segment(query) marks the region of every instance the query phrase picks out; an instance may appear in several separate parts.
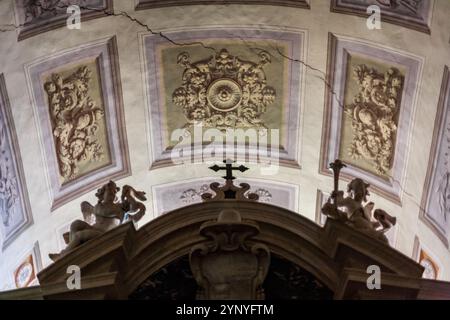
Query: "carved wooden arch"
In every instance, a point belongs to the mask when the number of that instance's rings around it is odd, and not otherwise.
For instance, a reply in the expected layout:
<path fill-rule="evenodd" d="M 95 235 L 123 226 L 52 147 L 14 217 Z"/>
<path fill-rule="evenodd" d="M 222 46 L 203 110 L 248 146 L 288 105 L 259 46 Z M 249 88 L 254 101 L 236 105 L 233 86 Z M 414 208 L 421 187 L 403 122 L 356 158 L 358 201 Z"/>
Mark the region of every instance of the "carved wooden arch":
<path fill-rule="evenodd" d="M 172 261 L 185 255 L 189 254 L 190 249 L 205 240 L 198 233 L 200 225 L 204 222 L 216 219 L 220 211 L 227 208 L 231 208 L 239 211 L 243 219 L 257 222 L 260 227 L 261 233 L 254 239 L 267 245 L 272 253 L 285 259 L 301 267 L 313 275 L 333 291 L 337 292 L 342 284 L 342 278 L 346 268 L 351 268 L 365 272 L 369 265 L 375 264 L 381 267 L 382 271 L 408 277 L 420 278 L 423 272 L 423 268 L 407 257 L 390 247 L 346 226 L 331 220 L 323 228 L 312 221 L 298 214 L 285 209 L 268 204 L 243 201 L 230 201 L 224 200 L 193 205 L 175 210 L 160 217 L 140 229 L 136 238 L 136 246 L 133 253 L 135 262 L 125 275 L 126 291 L 130 292 L 152 274 Z M 161 247 L 168 247 L 172 249 L 163 256 L 158 256 Z M 143 235 L 154 235 L 147 238 Z"/>
<path fill-rule="evenodd" d="M 325 227 L 321 227 L 312 221 L 298 214 L 282 208 L 263 203 L 234 200 L 220 200 L 206 203 L 196 204 L 178 209 L 163 215 L 145 225 L 136 231 L 132 223 L 122 225 L 93 240 L 89 241 L 38 274 L 43 298 L 70 298 L 127 299 L 132 292 L 151 275 L 178 258 L 188 255 L 192 247 L 206 241 L 199 233 L 199 228 L 204 222 L 216 220 L 222 209 L 233 209 L 239 211 L 243 219 L 255 222 L 259 225 L 260 234 L 253 239 L 266 245 L 272 253 L 306 270 L 333 291 L 335 299 L 360 297 L 366 288 L 367 268 L 370 264 L 380 266 L 384 279 L 384 283 L 395 288 L 402 284 L 402 298 L 417 298 L 422 287 L 431 285 L 430 281 L 421 279 L 423 267 L 404 255 L 383 243 L 373 239 L 339 222 L 328 220 Z M 82 283 L 81 290 L 71 292 L 67 290 L 66 281 L 69 276 L 66 272 L 69 265 L 77 265 L 81 267 Z"/>
<path fill-rule="evenodd" d="M 267 245 L 271 252 L 302 267 L 320 280 L 333 291 L 337 280 L 338 274 L 330 267 L 334 262 L 324 254 L 313 244 L 314 240 L 318 241 L 317 232 L 322 228 L 313 222 L 299 215 L 279 207 L 261 203 L 253 203 L 245 201 L 230 201 L 225 200 L 208 203 L 196 204 L 175 210 L 156 219 L 139 230 L 140 234 L 159 234 L 148 238 L 138 236 L 134 254 L 136 263 L 130 268 L 125 276 L 127 287 L 126 291 L 131 292 L 149 276 L 172 261 L 189 254 L 192 247 L 204 241 L 203 237 L 197 233 L 203 222 L 217 219 L 219 213 L 226 208 L 231 208 L 239 211 L 243 219 L 257 222 L 261 230 L 261 234 L 254 239 Z M 154 248 L 168 247 L 172 248 L 166 255 L 157 257 L 160 250 Z M 316 268 L 321 264 L 324 268 Z"/>

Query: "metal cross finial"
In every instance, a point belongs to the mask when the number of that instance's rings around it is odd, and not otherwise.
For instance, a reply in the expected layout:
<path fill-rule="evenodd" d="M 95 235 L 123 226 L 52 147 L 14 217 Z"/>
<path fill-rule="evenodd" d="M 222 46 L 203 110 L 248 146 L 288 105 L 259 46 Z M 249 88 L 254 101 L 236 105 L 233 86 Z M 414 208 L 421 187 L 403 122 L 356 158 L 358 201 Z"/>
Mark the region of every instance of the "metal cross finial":
<path fill-rule="evenodd" d="M 226 170 L 226 176 L 223 176 L 224 179 L 229 180 L 234 180 L 236 177 L 233 176 L 233 170 L 237 170 L 241 172 L 244 172 L 248 170 L 250 168 L 244 167 L 246 166 L 241 165 L 238 167 L 233 167 L 232 164 L 234 162 L 228 159 L 229 160 L 224 160 L 223 163 L 225 163 L 225 167 L 221 167 L 217 165 L 216 165 L 209 167 L 212 170 L 216 172 L 217 172 L 220 170 Z"/>

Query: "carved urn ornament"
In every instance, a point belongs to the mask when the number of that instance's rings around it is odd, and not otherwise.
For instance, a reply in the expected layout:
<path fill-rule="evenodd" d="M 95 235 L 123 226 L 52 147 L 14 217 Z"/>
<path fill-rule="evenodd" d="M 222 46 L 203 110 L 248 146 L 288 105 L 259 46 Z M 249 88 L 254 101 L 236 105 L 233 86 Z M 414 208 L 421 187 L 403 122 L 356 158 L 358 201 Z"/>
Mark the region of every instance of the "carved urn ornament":
<path fill-rule="evenodd" d="M 256 243 L 251 239 L 259 233 L 259 226 L 253 221 L 243 221 L 239 212 L 231 209 L 221 211 L 217 220 L 204 223 L 200 228 L 200 234 L 209 240 L 192 248 L 190 255 L 190 267 L 200 289 L 197 294 L 197 299 L 265 299 L 262 285 L 267 275 L 270 263 L 270 251 L 264 244 Z"/>
<path fill-rule="evenodd" d="M 322 213 L 328 217 L 342 222 L 372 237 L 382 241 L 388 244 L 388 240 L 385 234 L 390 228 L 396 224 L 396 219 L 383 210 L 377 208 L 373 213 L 374 203 L 367 200 L 369 193 L 368 189 L 371 185 L 358 178 L 353 179 L 348 185 L 347 191 L 349 195 L 346 198 L 343 191 L 338 190 L 339 179 L 339 175 L 342 168 L 347 167 L 339 159 L 329 165 L 334 173 L 334 190 L 331 196 L 322 208 Z"/>
<path fill-rule="evenodd" d="M 189 124 L 194 124 L 201 121 L 205 127 L 211 127 L 219 129 L 225 129 L 229 127 L 264 127 L 261 117 L 266 111 L 267 107 L 275 101 L 276 93 L 273 87 L 268 86 L 264 67 L 271 62 L 270 54 L 264 50 L 259 53 L 259 62 L 248 61 L 232 55 L 225 49 L 207 59 L 195 62 L 191 62 L 189 53 L 185 52 L 179 53 L 177 61 L 184 69 L 182 77 L 182 85 L 173 92 L 173 102 L 182 109 Z"/>
<path fill-rule="evenodd" d="M 200 228 L 199 233 L 206 238 L 205 242 L 193 247 L 190 254 L 190 266 L 195 279 L 200 289 L 197 294 L 197 299 L 265 299 L 262 285 L 267 275 L 270 263 L 270 250 L 263 244 L 259 244 L 252 238 L 259 234 L 259 226 L 256 222 L 242 220 L 239 210 L 225 209 L 220 212 L 217 220 L 205 222 Z M 254 193 L 245 193 L 251 188 L 247 183 L 241 183 L 239 187 L 232 184 L 235 178 L 232 174 L 234 169 L 241 172 L 248 170 L 246 166 L 233 167 L 231 160 L 224 160 L 225 167 L 215 165 L 209 168 L 214 171 L 225 170 L 227 174 L 222 177 L 226 180 L 225 185 L 221 186 L 216 182 L 211 184 L 210 188 L 217 194 L 203 193 L 202 198 L 205 202 L 225 200 L 258 201 L 259 196 Z"/>

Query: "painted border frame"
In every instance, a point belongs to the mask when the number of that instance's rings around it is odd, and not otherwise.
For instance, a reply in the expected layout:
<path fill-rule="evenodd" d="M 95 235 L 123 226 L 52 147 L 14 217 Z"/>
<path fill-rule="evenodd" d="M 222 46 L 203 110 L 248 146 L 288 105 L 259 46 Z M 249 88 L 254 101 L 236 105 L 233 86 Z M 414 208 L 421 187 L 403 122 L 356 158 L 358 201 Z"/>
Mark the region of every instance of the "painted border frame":
<path fill-rule="evenodd" d="M 299 8 L 306 9 L 310 9 L 309 1 L 305 0 L 138 0 L 136 5 L 135 10 L 142 10 L 154 8 L 169 7 L 175 6 L 198 5 L 227 5 L 231 4 L 254 5 L 264 5 L 281 6 Z"/>
<path fill-rule="evenodd" d="M 23 231 L 33 224 L 32 212 L 24 173 L 22 160 L 15 127 L 10 103 L 7 91 L 5 79 L 4 75 L 1 72 L 0 77 L 0 107 L 3 106 L 4 113 L 6 122 L 9 126 L 7 133 L 9 136 L 11 143 L 11 150 L 13 154 L 16 172 L 19 186 L 20 198 L 24 212 L 24 222 L 15 230 L 11 232 L 9 236 L 5 235 L 2 246 L 2 250 L 6 249 Z"/>
<path fill-rule="evenodd" d="M 423 190 L 420 208 L 419 218 L 443 243 L 449 249 L 449 242 L 448 235 L 445 235 L 445 231 L 438 227 L 436 222 L 435 222 L 427 215 L 429 198 L 431 193 L 431 185 L 434 179 L 438 152 L 438 144 L 442 133 L 446 118 L 445 116 L 448 112 L 447 107 L 450 103 L 450 67 L 446 66 L 444 71 L 437 112 L 435 118 L 433 135 L 429 161 L 425 180 Z"/>
<path fill-rule="evenodd" d="M 19 25 L 18 38 L 18 42 L 23 40 L 37 35 L 46 32 L 56 29 L 60 28 L 66 25 L 67 16 L 63 16 L 59 17 L 41 25 L 31 24 L 27 25 L 22 23 L 19 13 L 19 9 L 17 5 L 17 0 L 14 0 L 14 16 L 16 21 L 16 25 Z M 104 4 L 102 9 L 92 9 L 92 11 L 86 10 L 81 10 L 81 22 L 108 16 L 113 13 L 113 0 L 103 0 Z"/>
<path fill-rule="evenodd" d="M 428 34 L 431 34 L 431 30 L 430 27 L 432 18 L 432 14 L 434 6 L 434 0 L 426 0 L 430 1 L 428 9 L 428 18 L 426 22 L 422 19 L 406 19 L 404 16 L 396 14 L 393 12 L 388 11 L 381 14 L 381 20 L 385 22 L 400 26 Z M 366 13 L 366 9 L 358 8 L 358 5 L 354 4 L 352 8 L 351 4 L 346 6 L 339 3 L 342 0 L 331 0 L 331 4 L 330 8 L 331 12 L 359 16 L 367 19 L 370 15 Z"/>

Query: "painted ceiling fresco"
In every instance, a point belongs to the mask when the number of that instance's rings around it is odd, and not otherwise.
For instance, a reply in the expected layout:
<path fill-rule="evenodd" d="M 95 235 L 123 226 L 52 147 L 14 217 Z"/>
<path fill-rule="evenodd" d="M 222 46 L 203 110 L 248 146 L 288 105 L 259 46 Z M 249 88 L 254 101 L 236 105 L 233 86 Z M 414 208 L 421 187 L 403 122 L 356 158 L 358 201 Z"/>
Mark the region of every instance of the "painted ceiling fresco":
<path fill-rule="evenodd" d="M 342 171 L 344 178 L 361 177 L 371 184 L 371 190 L 400 204 L 400 192 L 405 170 L 405 161 L 407 153 L 408 138 L 417 91 L 417 84 L 420 80 L 422 64 L 421 59 L 396 50 L 373 45 L 353 39 L 330 35 L 330 42 L 332 49 L 329 53 L 330 67 L 328 71 L 329 82 L 332 86 L 328 91 L 328 100 L 326 108 L 326 122 L 324 127 L 321 168 L 321 173 L 328 174 L 327 166 L 335 159 L 340 158 L 349 166 Z"/>
<path fill-rule="evenodd" d="M 53 198 L 52 208 L 54 209 L 84 192 L 96 187 L 106 180 L 129 175 L 128 154 L 122 114 L 122 100 L 117 63 L 115 38 L 109 38 L 39 60 L 26 67 L 30 89 L 38 117 L 42 137 L 52 137 L 52 139 L 42 139 L 42 141 Z"/>
<path fill-rule="evenodd" d="M 4 76 L 0 73 L 0 216 L 1 218 L 0 223 L 3 247 L 4 248 L 8 245 L 26 228 L 33 223 L 26 185 L 25 183 L 19 148 L 9 101 L 7 94 Z"/>
<path fill-rule="evenodd" d="M 149 35 L 142 36 L 145 48 L 147 91 L 149 110 L 149 120 L 152 130 L 153 165 L 160 163 L 170 164 L 171 151 L 175 145 L 187 145 L 194 144 L 194 139 L 199 139 L 201 143 L 207 144 L 207 139 L 203 140 L 201 130 L 200 137 L 196 137 L 195 124 L 200 123 L 202 129 L 214 128 L 219 130 L 232 129 L 255 129 L 259 132 L 258 143 L 267 146 L 272 142 L 273 129 L 278 130 L 281 158 L 292 165 L 297 165 L 297 151 L 302 70 L 290 60 L 283 58 L 280 54 L 295 57 L 301 57 L 303 48 L 303 34 L 299 32 L 276 31 L 245 29 L 215 29 L 166 33 L 174 42 L 186 44 L 182 47 L 169 43 L 160 37 Z M 172 135 L 182 128 L 188 132 L 180 143 L 178 135 Z M 243 155 L 250 153 L 251 146 L 242 151 Z"/>
<path fill-rule="evenodd" d="M 15 0 L 15 7 L 16 25 L 22 26 L 19 29 L 19 41 L 40 33 L 47 31 L 66 25 L 66 20 L 70 17 L 71 12 L 67 10 L 69 6 L 76 5 L 80 8 L 82 19 L 86 20 L 103 16 L 107 13 L 112 12 L 112 0 Z"/>
<path fill-rule="evenodd" d="M 448 238 L 450 230 L 450 111 L 450 72 L 448 66 L 445 69 L 435 126 L 431 154 L 428 167 L 427 177 L 424 188 L 421 209 L 422 207 L 421 217 L 440 237 L 443 242 L 448 246 Z"/>
<path fill-rule="evenodd" d="M 370 16 L 367 13 L 367 8 L 372 5 L 376 5 L 380 7 L 382 20 L 391 23 L 414 29 L 423 32 L 430 33 L 430 28 L 431 18 L 434 2 L 433 0 L 331 0 L 331 10 L 335 12 L 353 14 L 363 16 Z"/>
<path fill-rule="evenodd" d="M 146 119 L 151 168 L 175 165 L 173 150 L 181 146 L 192 146 L 193 155 L 176 154 L 175 160 L 210 160 L 204 152 L 212 139 L 196 132 L 196 126 L 201 122 L 201 130 L 214 129 L 223 134 L 227 129 L 257 130 L 258 147 L 265 147 L 266 153 L 260 154 L 256 145 L 238 141 L 237 160 L 262 161 L 269 158 L 274 146 L 280 154 L 280 165 L 300 168 L 302 105 L 305 95 L 305 65 L 294 60 L 306 63 L 308 30 L 266 25 L 262 28 L 241 26 L 187 27 L 164 31 L 165 38 L 157 34 L 138 33 L 144 75 Z M 126 136 L 116 37 L 109 37 L 51 54 L 25 64 L 25 74 L 36 121 L 53 211 L 109 180 L 124 178 L 131 174 Z M 417 92 L 421 84 L 422 58 L 383 45 L 330 34 L 328 52 L 328 82 L 319 173 L 329 175 L 328 164 L 338 157 L 349 166 L 341 172 L 344 180 L 360 177 L 369 182 L 372 191 L 400 205 Z M 33 222 L 11 108 L 4 78 L 0 75 L 0 225 L 3 249 L 13 242 Z M 421 207 L 421 218 L 448 247 L 450 224 L 450 73 L 447 67 L 444 77 L 431 154 Z M 81 7 L 83 20 L 101 17 L 113 11 L 113 0 L 14 0 L 14 12 L 19 41 L 62 27 L 68 18 L 67 7 L 74 4 Z M 429 34 L 434 0 L 331 0 L 331 12 L 367 17 L 367 6 L 377 5 L 381 8 L 383 23 L 389 23 Z M 201 193 L 210 192 L 209 184 L 217 179 L 208 177 L 153 186 L 154 216 L 201 201 Z M 249 183 L 261 201 L 298 212 L 299 186 L 262 179 L 237 179 Z M 276 5 L 310 9 L 309 0 L 135 0 L 129 11 L 169 6 L 213 4 L 239 4 Z M 40 258 L 36 248 L 25 256 L 15 270 L 7 270 L 18 288 L 34 284 Z M 419 261 L 428 269 L 427 278 L 437 277 L 439 266 L 424 250 Z M 318 189 L 316 222 L 323 226 L 327 219 L 319 210 L 330 195 Z M 56 231 L 61 250 L 65 245 L 62 235 L 71 225 L 66 220 Z M 391 244 L 395 243 L 396 231 L 394 227 L 387 235 Z M 270 135 L 274 130 L 279 130 L 279 136 Z M 183 129 L 183 135 L 173 134 Z M 216 160 L 224 160 L 221 153 Z"/>

